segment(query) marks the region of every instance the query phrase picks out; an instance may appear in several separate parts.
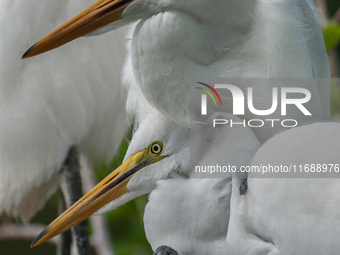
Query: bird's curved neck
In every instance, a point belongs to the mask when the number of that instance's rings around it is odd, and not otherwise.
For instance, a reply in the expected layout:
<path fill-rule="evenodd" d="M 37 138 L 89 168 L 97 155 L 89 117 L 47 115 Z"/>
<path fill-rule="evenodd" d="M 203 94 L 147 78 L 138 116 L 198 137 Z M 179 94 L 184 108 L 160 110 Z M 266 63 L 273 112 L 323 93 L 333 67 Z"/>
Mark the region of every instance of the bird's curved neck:
<path fill-rule="evenodd" d="M 194 14 L 184 9 L 173 8 L 163 12 L 158 13 L 146 19 L 140 20 L 135 27 L 132 36 L 130 51 L 132 68 L 137 82 L 142 92 L 148 101 L 156 107 L 158 102 L 162 102 L 167 109 L 173 109 L 173 114 L 178 114 L 182 116 L 188 116 L 187 108 L 172 107 L 175 105 L 183 105 L 183 103 L 176 103 L 177 100 L 184 102 L 189 102 L 190 92 L 174 88 L 183 86 L 186 83 L 201 81 L 203 77 L 207 77 L 207 74 L 218 77 L 218 69 L 213 69 L 216 75 L 212 74 L 206 67 L 217 62 L 223 58 L 225 50 L 233 47 L 241 42 L 251 28 L 254 15 L 249 14 L 253 8 L 250 8 L 247 4 L 246 8 L 240 4 L 236 4 L 231 7 L 223 6 L 213 12 L 209 12 L 207 16 L 203 16 L 204 8 L 201 9 L 202 15 Z M 214 18 L 213 13 L 219 16 Z M 224 1 L 213 1 L 216 2 L 226 2 Z"/>

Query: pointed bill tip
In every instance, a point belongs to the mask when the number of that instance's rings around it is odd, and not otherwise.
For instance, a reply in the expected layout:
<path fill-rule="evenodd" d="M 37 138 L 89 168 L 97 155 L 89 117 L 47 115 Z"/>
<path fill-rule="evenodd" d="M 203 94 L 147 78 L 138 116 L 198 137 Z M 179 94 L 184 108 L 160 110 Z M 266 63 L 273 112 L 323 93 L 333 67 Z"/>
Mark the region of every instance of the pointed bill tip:
<path fill-rule="evenodd" d="M 31 247 L 32 248 L 37 246 L 43 242 L 39 242 L 44 235 L 45 237 L 46 232 L 47 234 L 48 228 L 48 227 L 46 228 L 35 238 L 31 244 L 30 248 Z"/>
<path fill-rule="evenodd" d="M 59 47 L 78 38 L 86 35 L 100 28 L 118 20 L 122 19 L 122 14 L 125 8 L 135 0 L 98 0 L 98 1 L 71 19 L 67 22 L 44 37 L 40 40 L 24 53 L 22 60 L 31 57 Z"/>
<path fill-rule="evenodd" d="M 36 45 L 35 43 L 33 46 L 32 46 L 23 54 L 21 59 L 26 59 L 31 57 L 35 55 L 31 54 L 32 50 Z"/>
<path fill-rule="evenodd" d="M 57 235 L 67 230 L 86 219 L 112 201 L 129 192 L 127 185 L 131 178 L 139 171 L 145 167 L 162 159 L 167 156 L 154 155 L 150 151 L 149 147 L 136 153 L 127 159 L 124 163 L 105 178 L 92 189 L 57 218 L 38 235 L 32 243 L 31 247 L 37 246 L 47 241 Z"/>

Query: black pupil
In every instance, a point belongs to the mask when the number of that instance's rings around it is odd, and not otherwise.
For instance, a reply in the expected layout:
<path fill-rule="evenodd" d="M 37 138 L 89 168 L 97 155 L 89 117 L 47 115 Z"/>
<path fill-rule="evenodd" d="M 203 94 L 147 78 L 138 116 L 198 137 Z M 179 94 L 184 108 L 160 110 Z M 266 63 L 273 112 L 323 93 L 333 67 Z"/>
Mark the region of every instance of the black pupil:
<path fill-rule="evenodd" d="M 153 152 L 155 153 L 159 153 L 160 149 L 160 146 L 158 144 L 154 144 L 156 145 L 153 145 Z"/>

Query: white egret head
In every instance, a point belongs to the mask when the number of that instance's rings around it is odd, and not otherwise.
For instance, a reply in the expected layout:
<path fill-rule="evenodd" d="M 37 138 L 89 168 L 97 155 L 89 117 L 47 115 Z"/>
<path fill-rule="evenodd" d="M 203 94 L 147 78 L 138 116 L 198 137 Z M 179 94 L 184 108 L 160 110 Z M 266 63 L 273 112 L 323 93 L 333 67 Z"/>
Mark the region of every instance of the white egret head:
<path fill-rule="evenodd" d="M 155 111 L 147 116 L 139 126 L 138 130 L 134 133 L 133 138 L 126 154 L 124 161 L 128 162 L 135 159 L 140 167 L 127 182 L 126 187 L 129 190 L 124 195 L 108 204 L 99 210 L 100 214 L 114 209 L 132 199 L 138 196 L 151 192 L 155 187 L 157 181 L 168 178 L 170 172 L 177 171 L 185 175 L 189 175 L 190 161 L 190 132 L 188 128 L 181 127 L 170 121 L 159 112 Z"/>
<path fill-rule="evenodd" d="M 129 56 L 124 69 L 124 79 L 130 91 L 132 87 L 137 87 L 149 103 L 173 121 L 188 126 L 200 107 L 191 107 L 190 102 L 194 101 L 199 104 L 201 95 L 198 91 L 192 92 L 196 83 L 216 78 L 222 79 L 222 83 L 234 84 L 233 78 L 247 78 L 245 83 L 237 81 L 237 85 L 246 95 L 248 87 L 256 87 L 260 96 L 254 99 L 254 105 L 263 107 L 263 101 L 268 101 L 268 108 L 271 104 L 272 86 L 278 87 L 290 85 L 290 78 L 303 78 L 328 77 L 327 57 L 322 36 L 312 5 L 313 0 L 303 1 L 282 1 L 278 3 L 274 1 L 218 0 L 209 1 L 205 0 L 100 0 L 78 15 L 39 41 L 24 54 L 25 58 L 56 48 L 81 36 L 98 34 L 135 21 L 134 28 L 128 39 Z M 312 120 L 328 118 L 329 89 L 325 84 L 314 81 L 302 85 L 313 94 L 313 104 Z M 262 143 L 280 129 L 281 125 L 272 128 L 267 122 L 261 131 L 253 129 Z M 255 84 L 252 78 L 288 78 L 286 83 Z M 233 112 L 232 106 L 224 102 L 231 101 L 227 95 L 222 101 L 224 106 L 216 111 Z M 244 119 L 266 119 L 268 115 L 260 115 L 245 111 Z M 298 108 L 294 108 L 289 117 L 298 119 L 301 115 Z M 275 119 L 283 119 L 278 109 L 270 118 Z M 132 101 L 129 97 L 128 104 Z"/>
<path fill-rule="evenodd" d="M 181 12 L 202 23 L 202 26 L 207 26 L 216 29 L 220 32 L 219 28 L 227 29 L 231 27 L 228 24 L 238 24 L 233 31 L 242 30 L 242 21 L 247 20 L 252 16 L 250 13 L 257 1 L 235 0 L 222 1 L 216 0 L 211 1 L 203 0 L 190 1 L 172 0 L 100 0 L 95 3 L 73 18 L 43 38 L 29 49 L 23 56 L 23 58 L 31 57 L 61 46 L 75 39 L 89 34 L 94 35 L 101 34 L 141 19 L 148 19 L 158 13 L 167 12 Z M 171 25 L 176 27 L 176 24 Z M 245 15 L 241 14 L 248 13 Z"/>
<path fill-rule="evenodd" d="M 115 170 L 49 225 L 33 242 L 32 246 L 38 245 L 58 234 L 63 232 L 97 212 L 101 213 L 114 209 L 132 199 L 136 197 L 150 192 L 155 189 L 157 181 L 171 178 L 172 174 L 184 176 L 188 178 L 195 176 L 205 178 L 205 175 L 196 175 L 192 165 L 201 165 L 214 164 L 238 166 L 250 164 L 251 159 L 260 145 L 254 133 L 247 127 L 218 127 L 214 130 L 211 121 L 196 130 L 179 126 L 156 111 L 151 113 L 140 125 L 133 137 L 123 164 Z M 218 116 L 214 114 L 213 118 L 226 117 L 239 121 L 237 117 L 221 112 Z M 231 179 L 232 173 L 228 172 L 221 177 Z"/>
<path fill-rule="evenodd" d="M 114 209 L 123 204 L 136 197 L 150 192 L 154 187 L 157 180 L 166 179 L 170 172 L 179 169 L 188 169 L 188 157 L 189 147 L 188 130 L 179 127 L 155 111 L 148 116 L 139 126 L 133 137 L 125 158 L 124 163 L 104 179 L 78 201 L 74 204 L 46 228 L 33 242 L 32 246 L 38 245 L 58 234 L 63 232 L 82 221 L 98 211 L 103 212 Z"/>

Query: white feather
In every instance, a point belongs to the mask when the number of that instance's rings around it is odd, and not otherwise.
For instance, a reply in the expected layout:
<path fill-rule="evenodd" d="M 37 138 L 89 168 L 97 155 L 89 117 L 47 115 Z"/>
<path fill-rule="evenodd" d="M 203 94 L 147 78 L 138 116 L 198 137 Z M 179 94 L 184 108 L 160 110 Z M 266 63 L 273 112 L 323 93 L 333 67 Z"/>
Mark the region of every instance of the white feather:
<path fill-rule="evenodd" d="M 205 0 L 195 1 L 195 9 L 190 1 L 136 1 L 144 4 L 138 15 L 144 15 L 134 28 L 131 37 L 131 41 L 128 45 L 129 57 L 125 66 L 124 79 L 128 84 L 128 89 L 141 92 L 149 103 L 177 123 L 188 126 L 192 117 L 197 115 L 194 109 L 190 108 L 190 104 L 193 100 L 199 102 L 198 95 L 193 95 L 191 89 L 197 82 L 217 78 L 228 80 L 242 78 L 248 79 L 248 83 L 240 84 L 241 88 L 246 94 L 246 87 L 256 78 L 282 78 L 286 81 L 275 85 L 257 84 L 258 94 L 271 92 L 272 86 L 287 86 L 291 78 L 300 78 L 311 79 L 308 83 L 299 86 L 309 89 L 313 97 L 313 117 L 309 121 L 325 119 L 329 119 L 329 97 L 330 87 L 328 62 L 322 34 L 317 17 L 311 1 L 296 1 L 291 0 L 269 1 L 265 0 L 251 1 L 209 1 L 209 8 Z M 267 127 L 259 130 L 253 129 L 262 143 L 278 130 Z M 257 117 L 250 113 L 246 113 L 245 120 Z M 261 96 L 256 102 L 261 104 L 261 100 L 270 100 Z M 231 113 L 230 107 L 222 110 Z M 291 112 L 291 118 L 295 117 L 296 112 Z M 129 106 L 128 110 L 136 109 Z"/>
<path fill-rule="evenodd" d="M 303 255 L 322 254 L 338 254 L 340 247 L 337 237 L 340 230 L 339 203 L 340 181 L 336 178 L 339 165 L 340 135 L 340 123 L 315 123 L 285 131 L 268 140 L 257 152 L 252 161 L 253 166 L 267 165 L 276 166 L 285 166 L 296 165 L 297 173 L 292 172 L 283 175 L 277 174 L 273 176 L 268 174 L 260 176 L 250 172 L 248 180 L 248 191 L 246 195 L 240 196 L 238 188 L 240 183 L 240 178 L 234 178 L 231 202 L 231 214 L 227 238 L 228 250 L 230 254 L 272 254 L 284 254 L 288 255 L 299 254 Z M 320 174 L 309 172 L 301 177 L 299 165 L 304 168 L 307 163 L 307 169 L 312 167 L 311 164 L 327 164 L 327 173 Z M 332 171 L 328 164 L 333 164 Z M 275 178 L 267 178 L 271 176 Z"/>
<path fill-rule="evenodd" d="M 70 147 L 77 145 L 81 152 L 91 157 L 105 157 L 109 160 L 114 155 L 129 126 L 125 113 L 125 104 L 120 92 L 120 74 L 125 55 L 122 49 L 124 44 L 124 30 L 97 38 L 81 40 L 37 57 L 21 61 L 21 55 L 36 41 L 45 34 L 64 22 L 91 3 L 91 1 L 69 0 L 52 1 L 54 0 L 20 1 L 3 0 L 0 4 L 0 133 L 0 213 L 4 211 L 20 215 L 24 220 L 29 220 L 57 187 L 58 183 L 57 173 L 67 154 Z M 117 45 L 117 49 L 112 49 L 113 42 Z"/>

